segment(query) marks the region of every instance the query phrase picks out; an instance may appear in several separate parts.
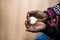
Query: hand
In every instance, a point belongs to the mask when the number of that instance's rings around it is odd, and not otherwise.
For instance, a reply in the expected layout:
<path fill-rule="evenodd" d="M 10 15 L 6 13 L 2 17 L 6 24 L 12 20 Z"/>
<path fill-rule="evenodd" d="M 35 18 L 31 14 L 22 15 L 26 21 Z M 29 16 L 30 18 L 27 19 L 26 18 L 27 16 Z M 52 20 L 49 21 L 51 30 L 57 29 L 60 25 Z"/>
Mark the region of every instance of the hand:
<path fill-rule="evenodd" d="M 32 16 L 36 17 L 38 20 L 39 23 L 41 20 L 41 22 L 46 21 L 46 20 L 48 17 L 49 16 L 45 13 L 41 11 L 37 10 L 35 11 L 31 11 L 27 13 L 27 19 Z"/>
<path fill-rule="evenodd" d="M 28 23 L 28 19 L 26 22 L 25 20 L 26 30 L 26 31 L 33 32 L 40 32 L 40 31 L 45 29 L 46 27 L 46 25 L 42 22 L 37 22 L 37 23 L 33 25 L 29 25 Z"/>

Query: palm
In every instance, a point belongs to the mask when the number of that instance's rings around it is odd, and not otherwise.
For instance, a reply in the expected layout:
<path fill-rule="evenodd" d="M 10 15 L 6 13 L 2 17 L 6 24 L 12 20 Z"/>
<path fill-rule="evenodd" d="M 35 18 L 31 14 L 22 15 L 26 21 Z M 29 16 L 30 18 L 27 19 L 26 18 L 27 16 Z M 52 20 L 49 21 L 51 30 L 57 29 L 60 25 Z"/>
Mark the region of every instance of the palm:
<path fill-rule="evenodd" d="M 34 11 L 28 12 L 27 17 L 27 19 L 32 16 L 36 17 L 40 23 L 41 20 L 41 22 L 46 20 L 48 17 L 46 13 L 36 10 L 37 11 Z"/>
<path fill-rule="evenodd" d="M 34 25 L 28 25 L 26 22 L 27 28 L 27 30 L 33 32 L 35 32 L 45 29 L 46 25 L 42 22 L 38 22 Z"/>

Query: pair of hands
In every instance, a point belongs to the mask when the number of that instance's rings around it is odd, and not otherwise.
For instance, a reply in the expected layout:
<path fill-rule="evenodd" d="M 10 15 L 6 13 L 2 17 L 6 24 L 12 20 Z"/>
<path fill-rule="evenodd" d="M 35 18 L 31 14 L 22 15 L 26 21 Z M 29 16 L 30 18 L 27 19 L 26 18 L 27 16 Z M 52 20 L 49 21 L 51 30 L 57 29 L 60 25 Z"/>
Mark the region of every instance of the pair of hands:
<path fill-rule="evenodd" d="M 25 20 L 26 31 L 33 32 L 38 32 L 45 29 L 46 28 L 46 24 L 44 22 L 48 17 L 49 16 L 45 13 L 41 11 L 37 10 L 35 11 L 31 11 L 27 13 L 26 22 Z M 35 16 L 37 19 L 37 20 L 36 24 L 32 25 L 29 25 L 28 21 L 29 23 L 29 19 L 31 16 Z"/>

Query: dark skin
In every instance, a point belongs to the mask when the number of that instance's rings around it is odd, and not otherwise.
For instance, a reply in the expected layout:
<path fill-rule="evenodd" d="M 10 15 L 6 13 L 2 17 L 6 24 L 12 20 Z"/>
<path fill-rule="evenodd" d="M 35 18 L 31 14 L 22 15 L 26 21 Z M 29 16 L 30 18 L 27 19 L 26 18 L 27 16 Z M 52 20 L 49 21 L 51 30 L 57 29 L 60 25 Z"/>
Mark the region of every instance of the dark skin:
<path fill-rule="evenodd" d="M 26 30 L 26 31 L 33 32 L 38 32 L 45 29 L 46 27 L 46 23 L 45 25 L 44 20 L 45 22 L 48 17 L 48 15 L 47 14 L 37 10 L 36 11 L 32 11 L 27 13 L 27 17 L 25 22 Z M 32 17 L 30 16 L 35 16 L 38 20 L 37 21 L 34 25 L 30 25 L 29 22 L 29 17 Z"/>

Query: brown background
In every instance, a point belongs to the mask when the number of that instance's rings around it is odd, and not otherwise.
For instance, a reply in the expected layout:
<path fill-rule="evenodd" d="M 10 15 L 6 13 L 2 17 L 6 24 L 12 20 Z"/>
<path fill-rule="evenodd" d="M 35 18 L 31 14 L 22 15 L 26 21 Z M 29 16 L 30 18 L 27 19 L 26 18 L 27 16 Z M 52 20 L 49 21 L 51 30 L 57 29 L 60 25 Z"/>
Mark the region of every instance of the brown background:
<path fill-rule="evenodd" d="M 25 31 L 26 28 L 25 27 L 24 23 L 26 15 L 27 12 L 33 10 L 42 10 L 40 11 L 46 10 L 47 7 L 57 4 L 59 1 L 60 0 L 0 0 L 0 40 L 34 40 L 37 36 L 39 33 L 30 33 Z"/>

